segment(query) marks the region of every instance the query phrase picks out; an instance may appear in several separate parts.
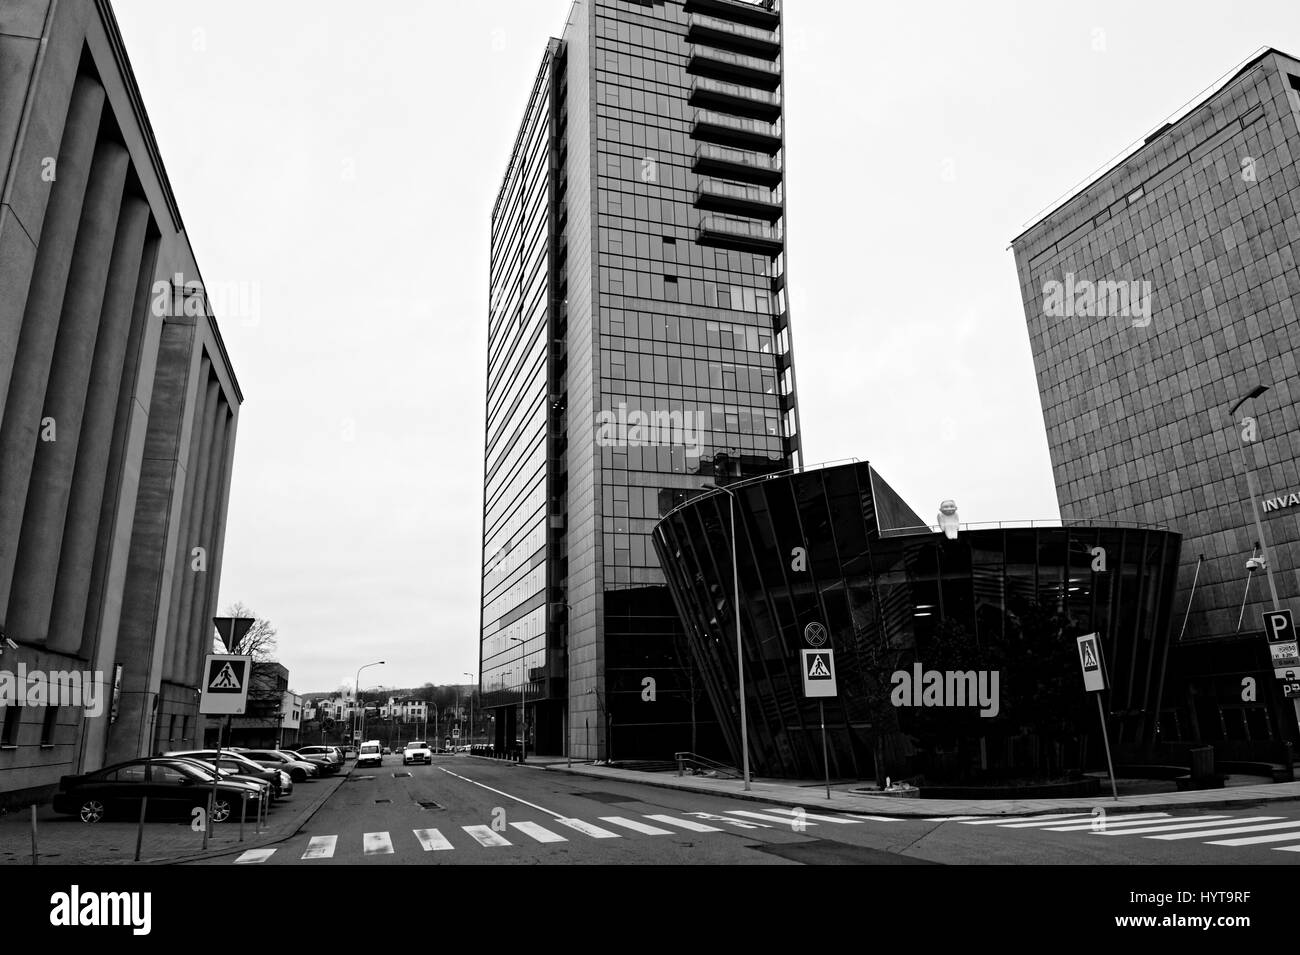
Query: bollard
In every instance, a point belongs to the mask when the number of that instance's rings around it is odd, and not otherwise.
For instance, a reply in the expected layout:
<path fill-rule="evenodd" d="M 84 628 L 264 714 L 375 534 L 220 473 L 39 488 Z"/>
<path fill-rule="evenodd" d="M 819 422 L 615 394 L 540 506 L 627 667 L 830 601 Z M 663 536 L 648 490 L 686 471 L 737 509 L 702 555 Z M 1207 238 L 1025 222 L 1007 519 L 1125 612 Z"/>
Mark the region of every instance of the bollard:
<path fill-rule="evenodd" d="M 142 840 L 147 810 L 148 795 L 142 797 L 140 815 L 137 834 L 137 838 L 134 856 L 134 861 L 139 863 L 141 855 Z"/>
<path fill-rule="evenodd" d="M 248 796 L 246 791 L 241 794 L 241 815 L 239 835 L 239 842 L 244 842 L 244 829 L 245 825 Z"/>
<path fill-rule="evenodd" d="M 34 802 L 31 806 L 31 849 L 32 865 L 38 865 L 37 814 L 37 807 Z"/>

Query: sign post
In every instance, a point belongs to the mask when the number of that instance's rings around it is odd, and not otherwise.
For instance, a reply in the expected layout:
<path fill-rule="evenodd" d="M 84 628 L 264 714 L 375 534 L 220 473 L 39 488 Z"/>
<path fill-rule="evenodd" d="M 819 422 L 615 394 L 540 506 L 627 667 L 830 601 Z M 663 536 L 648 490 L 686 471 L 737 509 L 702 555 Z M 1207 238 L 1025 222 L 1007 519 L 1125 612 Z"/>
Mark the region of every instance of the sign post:
<path fill-rule="evenodd" d="M 824 712 L 824 698 L 837 696 L 837 690 L 834 663 L 834 651 L 830 649 L 801 649 L 801 668 L 804 696 L 808 699 L 817 698 L 819 702 L 819 715 L 827 798 L 831 799 L 828 752 Z M 818 647 L 825 642 L 825 630 L 815 631 L 812 624 L 805 630 L 808 641 Z"/>
<path fill-rule="evenodd" d="M 252 663 L 251 657 L 232 654 L 208 654 L 205 660 L 204 673 L 199 711 L 200 715 L 226 715 L 225 738 L 228 745 L 233 715 L 245 713 Z M 207 849 L 213 823 L 212 817 L 218 790 L 220 758 L 223 749 L 222 732 L 218 729 L 217 758 L 214 763 L 214 775 L 204 828 L 203 849 Z"/>
<path fill-rule="evenodd" d="M 1104 713 L 1100 693 L 1106 689 L 1106 681 L 1102 661 L 1099 634 L 1094 633 L 1076 638 L 1077 646 L 1086 692 L 1095 692 L 1113 798 L 1118 801 L 1117 790 Z"/>

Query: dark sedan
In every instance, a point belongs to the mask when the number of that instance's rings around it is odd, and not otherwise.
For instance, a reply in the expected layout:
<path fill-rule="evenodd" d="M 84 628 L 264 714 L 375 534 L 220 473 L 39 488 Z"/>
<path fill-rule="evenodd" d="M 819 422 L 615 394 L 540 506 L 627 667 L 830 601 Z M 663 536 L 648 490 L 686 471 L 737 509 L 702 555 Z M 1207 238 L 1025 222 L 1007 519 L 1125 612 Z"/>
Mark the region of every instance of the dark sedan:
<path fill-rule="evenodd" d="M 148 812 L 151 817 L 186 817 L 192 815 L 192 809 L 205 807 L 213 789 L 211 774 L 184 759 L 146 758 L 119 763 L 87 774 L 63 777 L 53 802 L 55 812 L 77 815 L 86 823 L 96 823 L 106 818 L 127 819 L 138 818 L 142 800 L 148 796 Z M 223 779 L 217 783 L 212 822 L 224 822 L 237 812 L 242 798 L 247 795 L 250 805 L 255 807 L 260 796 L 262 786 Z"/>

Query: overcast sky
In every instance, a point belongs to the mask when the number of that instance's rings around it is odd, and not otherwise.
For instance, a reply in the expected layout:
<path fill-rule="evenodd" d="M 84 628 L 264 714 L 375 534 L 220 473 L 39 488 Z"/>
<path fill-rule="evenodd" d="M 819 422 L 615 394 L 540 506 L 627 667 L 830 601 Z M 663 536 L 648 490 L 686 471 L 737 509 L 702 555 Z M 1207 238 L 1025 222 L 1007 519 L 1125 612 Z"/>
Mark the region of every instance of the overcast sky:
<path fill-rule="evenodd" d="M 246 305 L 218 318 L 243 394 L 219 606 L 241 601 L 275 624 L 293 688 L 309 692 L 351 683 L 360 664 L 386 659 L 362 677 L 363 686 L 466 682 L 477 667 L 483 415 L 490 212 L 547 38 L 562 31 L 570 0 L 396 0 L 378 5 L 328 0 L 115 0 L 114 6 L 205 283 L 246 290 Z M 1047 206 L 1264 45 L 1300 51 L 1300 21 L 1292 0 L 1248 4 L 1112 2 L 886 4 L 853 0 L 786 0 L 788 275 L 806 460 L 869 459 L 925 518 L 951 496 L 964 522 L 1058 517 L 1010 241 Z"/>

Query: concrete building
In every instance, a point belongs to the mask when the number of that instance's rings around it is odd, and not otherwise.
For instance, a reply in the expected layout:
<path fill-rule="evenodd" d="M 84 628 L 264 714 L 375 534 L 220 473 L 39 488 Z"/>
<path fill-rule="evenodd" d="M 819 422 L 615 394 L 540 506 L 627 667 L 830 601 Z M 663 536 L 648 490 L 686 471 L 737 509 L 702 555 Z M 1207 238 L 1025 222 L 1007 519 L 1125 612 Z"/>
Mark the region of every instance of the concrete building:
<path fill-rule="evenodd" d="M 1271 587 L 1282 605 L 1295 607 L 1300 596 L 1300 404 L 1300 270 L 1300 60 L 1268 48 L 1012 240 L 1062 516 L 1066 520 L 1142 522 L 1167 526 L 1183 536 L 1175 637 L 1161 730 L 1164 740 L 1211 740 L 1226 747 L 1297 740 L 1295 713 L 1283 696 L 1262 634 L 1261 611 L 1272 607 Z M 1268 574 L 1247 565 L 1268 546 Z M 1264 533 L 1254 527 L 1257 507 Z"/>
<path fill-rule="evenodd" d="M 0 8 L 0 314 L 0 628 L 17 649 L 4 648 L 0 671 L 80 673 L 110 699 L 97 716 L 86 706 L 5 705 L 0 750 L 0 791 L 11 799 L 56 785 L 59 776 L 161 749 L 198 745 L 197 684 L 203 655 L 210 650 L 239 406 L 242 400 L 110 6 L 105 0 L 7 0 Z"/>
<path fill-rule="evenodd" d="M 658 516 L 712 482 L 781 471 L 799 462 L 800 439 L 785 283 L 783 164 L 782 24 L 779 0 L 577 0 L 562 34 L 546 47 L 491 219 L 480 665 L 481 704 L 493 718 L 496 747 L 595 758 L 611 756 L 610 727 L 617 726 L 618 758 L 661 758 L 692 745 L 724 747 L 706 699 L 692 717 L 691 658 L 649 535 Z"/>

